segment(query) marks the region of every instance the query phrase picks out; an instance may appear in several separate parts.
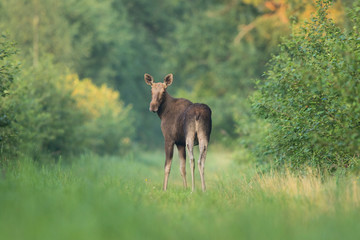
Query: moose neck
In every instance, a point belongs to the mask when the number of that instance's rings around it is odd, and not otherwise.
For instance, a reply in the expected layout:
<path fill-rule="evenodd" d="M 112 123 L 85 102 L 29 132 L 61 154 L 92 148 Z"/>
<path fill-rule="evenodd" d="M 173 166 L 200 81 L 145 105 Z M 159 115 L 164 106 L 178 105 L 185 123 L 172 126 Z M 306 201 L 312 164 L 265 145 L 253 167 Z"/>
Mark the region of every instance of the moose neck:
<path fill-rule="evenodd" d="M 163 119 L 167 112 L 173 108 L 172 106 L 174 102 L 174 98 L 168 93 L 166 91 L 164 97 L 163 101 L 159 107 L 159 108 L 157 112 L 158 115 L 161 120 Z"/>

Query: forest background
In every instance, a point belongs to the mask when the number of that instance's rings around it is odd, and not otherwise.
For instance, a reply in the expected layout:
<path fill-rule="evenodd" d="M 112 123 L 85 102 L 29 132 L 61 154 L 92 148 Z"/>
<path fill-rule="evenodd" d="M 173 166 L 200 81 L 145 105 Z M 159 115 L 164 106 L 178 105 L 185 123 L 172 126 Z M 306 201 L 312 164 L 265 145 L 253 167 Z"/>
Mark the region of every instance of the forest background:
<path fill-rule="evenodd" d="M 162 148 L 162 138 L 158 116 L 149 112 L 150 90 L 143 80 L 144 73 L 150 73 L 160 82 L 170 71 L 175 77 L 174 84 L 168 90 L 173 96 L 187 98 L 194 102 L 206 102 L 213 109 L 213 125 L 212 142 L 232 150 L 240 161 L 256 161 L 261 166 L 290 164 L 293 168 L 310 165 L 333 170 L 357 166 L 359 147 L 358 107 L 351 108 L 360 102 L 357 97 L 351 98 L 358 90 L 359 72 L 357 68 L 359 61 L 358 18 L 359 2 L 353 1 L 242 0 L 207 1 L 153 0 L 66 0 L 62 1 L 44 0 L 2 0 L 0 4 L 1 60 L 0 161 L 5 162 L 17 155 L 25 155 L 41 160 L 77 154 L 90 151 L 102 155 L 123 154 L 137 147 L 148 148 Z M 339 86 L 349 86 L 354 92 L 336 92 Z M 329 99 L 322 109 L 308 107 Z M 303 88 L 293 88 L 294 79 L 301 79 Z M 300 53 L 299 46 L 314 50 Z M 346 68 L 343 59 L 355 69 Z M 285 94 L 281 89 L 296 89 Z M 329 63 L 338 64 L 329 71 Z M 312 36 L 313 47 L 307 40 Z M 335 52 L 330 57 L 328 49 Z M 352 114 L 352 120 L 346 120 Z"/>

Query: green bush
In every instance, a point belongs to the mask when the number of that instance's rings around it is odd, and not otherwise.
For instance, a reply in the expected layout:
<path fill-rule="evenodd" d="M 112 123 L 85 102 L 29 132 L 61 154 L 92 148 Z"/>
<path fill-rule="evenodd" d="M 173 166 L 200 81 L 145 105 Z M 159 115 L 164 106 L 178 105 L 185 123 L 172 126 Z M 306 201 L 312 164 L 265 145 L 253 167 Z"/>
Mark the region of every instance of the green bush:
<path fill-rule="evenodd" d="M 265 153 L 266 151 L 266 144 L 263 142 L 266 137 L 266 132 L 269 127 L 269 123 L 264 120 L 259 118 L 252 113 L 251 107 L 248 101 L 243 101 L 241 106 L 239 107 L 242 111 L 235 112 L 234 117 L 236 122 L 236 126 L 235 131 L 238 136 L 238 141 L 235 143 L 239 145 L 237 146 L 235 153 L 235 157 L 237 161 L 243 163 L 249 161 L 254 161 L 258 159 L 263 160 L 258 162 L 258 169 L 267 168 L 268 160 Z"/>
<path fill-rule="evenodd" d="M 22 67 L 21 71 L 6 92 L 12 93 L 4 97 L 1 105 L 6 107 L 1 109 L 1 113 L 11 116 L 11 128 L 7 127 L 14 136 L 14 141 L 7 143 L 8 152 L 29 155 L 35 159 L 39 159 L 45 154 L 57 157 L 63 155 L 76 154 L 86 151 L 90 151 L 100 154 L 112 154 L 123 153 L 129 146 L 133 132 L 131 107 L 124 104 L 119 98 L 119 93 L 105 86 L 98 87 L 92 83 L 90 79 L 80 81 L 77 76 L 67 74 L 63 67 L 58 64 L 54 64 L 51 57 L 44 57 L 36 67 Z M 2 137 L 4 132 L 1 127 Z"/>
<path fill-rule="evenodd" d="M 359 154 L 360 146 L 360 45 L 359 22 L 360 11 L 359 7 L 354 7 L 350 18 L 352 28 L 345 32 L 327 17 L 327 12 L 331 1 L 321 0 L 317 2 L 317 13 L 298 30 L 293 30 L 291 37 L 280 46 L 280 53 L 272 58 L 266 78 L 259 86 L 259 91 L 252 97 L 252 105 L 256 113 L 270 123 L 270 128 L 266 143 L 269 153 L 276 157 L 277 164 L 281 165 L 286 164 L 295 169 L 307 165 L 333 170 L 339 167 L 348 167 L 353 156 Z"/>
<path fill-rule="evenodd" d="M 99 87 L 93 84 L 90 79 L 79 80 L 78 76 L 74 74 L 67 76 L 66 81 L 67 87 L 72 93 L 72 97 L 76 102 L 76 109 L 84 114 L 85 118 L 81 126 L 77 131 L 77 135 L 83 138 L 83 144 L 85 148 L 90 150 L 99 154 L 111 154 L 122 153 L 128 150 L 135 129 L 133 125 L 134 119 L 131 110 L 131 106 L 126 106 L 119 98 L 119 93 L 103 84 L 103 85 Z"/>
<path fill-rule="evenodd" d="M 83 114 L 77 110 L 76 102 L 71 96 L 71 91 L 65 88 L 65 78 L 60 67 L 52 63 L 50 57 L 45 60 L 40 62 L 37 67 L 33 67 L 23 68 L 21 73 L 12 86 L 12 96 L 6 101 L 13 106 L 15 118 L 15 125 L 20 142 L 19 148 L 21 152 L 31 154 L 35 156 L 42 153 L 49 153 L 57 155 L 71 152 L 75 152 L 80 148 L 81 137 L 76 134 L 76 129 L 80 127 L 84 120 Z"/>
<path fill-rule="evenodd" d="M 15 145 L 16 139 L 16 134 L 13 128 L 12 123 L 12 106 L 5 103 L 10 94 L 9 89 L 12 84 L 15 77 L 18 71 L 18 66 L 13 58 L 17 51 L 15 47 L 15 43 L 10 41 L 5 34 L 1 34 L 0 39 L 0 163 L 7 157 L 5 155 L 12 151 L 12 146 Z"/>

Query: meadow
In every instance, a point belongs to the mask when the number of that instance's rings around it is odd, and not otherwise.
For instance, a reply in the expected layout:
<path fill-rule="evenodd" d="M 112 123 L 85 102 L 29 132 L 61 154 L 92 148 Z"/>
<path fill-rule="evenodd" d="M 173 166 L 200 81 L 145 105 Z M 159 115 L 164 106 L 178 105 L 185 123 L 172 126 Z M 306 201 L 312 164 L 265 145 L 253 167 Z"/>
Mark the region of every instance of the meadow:
<path fill-rule="evenodd" d="M 168 192 L 161 191 L 163 176 L 163 151 L 130 153 L 125 157 L 100 157 L 89 153 L 75 159 L 63 159 L 57 163 L 42 165 L 26 158 L 14 162 L 2 170 L 0 177 L 0 239 L 37 239 L 205 239 L 360 239 L 360 189 L 359 178 L 354 176 L 338 177 L 334 176 L 322 177 L 311 171 L 298 176 L 286 171 L 260 174 L 252 163 L 237 163 L 230 152 L 213 147 L 209 149 L 205 173 L 208 189 L 206 193 L 201 192 L 199 175 L 196 168 L 196 192 L 183 188 L 179 168 L 179 161 L 175 153 L 170 178 Z M 189 182 L 189 170 L 187 177 Z"/>
<path fill-rule="evenodd" d="M 323 0 L 289 1 L 248 0 L 244 1 L 115 0 L 1 0 L 0 8 L 0 240 L 113 239 L 307 239 L 360 239 L 360 123 L 360 44 L 360 0 L 343 1 Z M 196 168 L 196 191 L 183 188 L 176 149 L 167 192 L 162 191 L 164 156 L 163 150 L 146 151 L 137 146 L 153 149 L 163 144 L 158 116 L 149 112 L 150 88 L 144 82 L 144 73 L 152 74 L 157 82 L 162 82 L 166 74 L 174 73 L 174 83 L 167 91 L 173 96 L 208 104 L 213 112 L 211 141 L 205 166 L 206 192 L 201 192 L 199 174 Z M 261 164 L 274 167 L 264 172 Z M 188 186 L 191 176 L 187 165 Z"/>

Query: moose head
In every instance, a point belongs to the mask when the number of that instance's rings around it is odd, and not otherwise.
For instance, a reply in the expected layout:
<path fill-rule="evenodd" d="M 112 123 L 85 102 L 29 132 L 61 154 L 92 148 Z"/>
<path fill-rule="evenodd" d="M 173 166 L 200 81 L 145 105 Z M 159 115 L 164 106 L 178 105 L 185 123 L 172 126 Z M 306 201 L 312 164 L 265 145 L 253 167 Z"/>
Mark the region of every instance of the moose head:
<path fill-rule="evenodd" d="M 173 81 L 173 74 L 169 74 L 164 78 L 164 82 L 161 82 L 155 83 L 153 77 L 148 74 L 144 74 L 144 79 L 147 84 L 151 86 L 152 101 L 151 99 L 149 110 L 153 112 L 157 112 L 161 104 L 163 103 L 167 87 L 171 85 Z"/>

